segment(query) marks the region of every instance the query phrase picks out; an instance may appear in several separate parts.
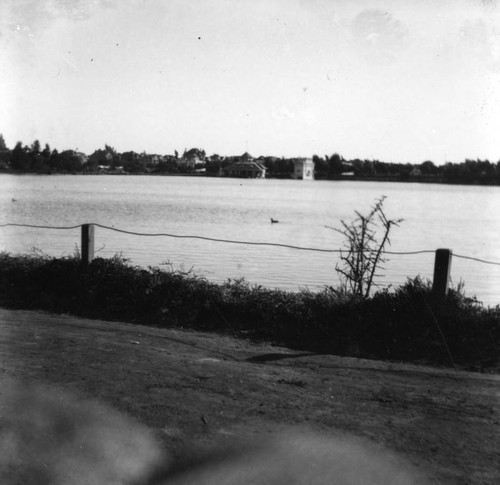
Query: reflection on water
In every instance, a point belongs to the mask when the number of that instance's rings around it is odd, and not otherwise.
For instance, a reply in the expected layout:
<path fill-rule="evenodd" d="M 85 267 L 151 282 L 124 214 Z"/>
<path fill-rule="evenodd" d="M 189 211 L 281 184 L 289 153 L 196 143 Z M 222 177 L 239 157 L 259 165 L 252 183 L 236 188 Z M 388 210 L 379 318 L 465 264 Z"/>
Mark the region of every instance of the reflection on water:
<path fill-rule="evenodd" d="M 500 249 L 496 237 L 500 228 L 500 187 L 480 187 L 340 181 L 336 182 L 139 176 L 17 176 L 0 174 L 0 204 L 1 222 L 62 226 L 92 222 L 136 232 L 200 236 L 233 240 L 276 243 L 337 250 L 343 243 L 342 235 L 324 226 L 340 227 L 340 219 L 350 220 L 356 210 L 366 212 L 376 198 L 386 194 L 386 213 L 391 218 L 405 218 L 400 227 L 393 230 L 391 251 L 416 251 L 424 249 L 450 248 L 457 254 L 500 262 Z M 210 279 L 217 281 L 244 276 L 249 281 L 267 286 L 289 289 L 308 288 L 317 289 L 338 283 L 335 267 L 339 255 L 263 246 L 251 246 L 166 237 L 139 237 L 96 228 L 96 248 L 99 256 L 108 257 L 120 252 L 135 264 L 147 266 L 169 261 L 176 267 L 191 268 Z M 0 249 L 15 253 L 27 253 L 35 246 L 50 255 L 71 255 L 79 244 L 79 230 L 49 230 L 7 227 L 0 229 Z M 467 294 L 477 294 L 478 298 L 488 304 L 500 303 L 500 267 L 454 258 L 452 268 L 453 283 L 464 280 Z M 433 254 L 391 257 L 380 281 L 384 285 L 397 285 L 414 276 L 432 277 Z M 270 218 L 278 219 L 280 224 L 270 224 Z"/>

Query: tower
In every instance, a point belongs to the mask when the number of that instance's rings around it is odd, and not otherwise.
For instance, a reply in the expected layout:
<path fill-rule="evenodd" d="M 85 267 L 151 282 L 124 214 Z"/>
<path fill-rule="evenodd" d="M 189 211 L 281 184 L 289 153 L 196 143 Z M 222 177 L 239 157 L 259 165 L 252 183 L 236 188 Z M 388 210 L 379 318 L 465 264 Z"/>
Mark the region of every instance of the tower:
<path fill-rule="evenodd" d="M 298 158 L 294 160 L 294 171 L 293 178 L 301 180 L 314 180 L 314 161 L 310 158 Z"/>

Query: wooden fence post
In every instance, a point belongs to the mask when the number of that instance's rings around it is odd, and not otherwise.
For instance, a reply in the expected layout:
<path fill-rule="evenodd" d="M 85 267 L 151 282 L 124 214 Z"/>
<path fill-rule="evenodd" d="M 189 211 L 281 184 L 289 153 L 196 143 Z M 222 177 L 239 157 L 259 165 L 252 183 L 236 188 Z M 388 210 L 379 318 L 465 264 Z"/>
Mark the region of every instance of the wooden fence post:
<path fill-rule="evenodd" d="M 93 260 L 94 256 L 94 225 L 90 224 L 83 224 L 81 227 L 81 261 L 83 265 L 87 265 Z"/>
<path fill-rule="evenodd" d="M 440 299 L 444 299 L 448 292 L 449 287 L 450 273 L 451 268 L 452 252 L 450 249 L 437 249 L 435 255 L 435 260 L 433 284 L 432 291 L 434 295 Z"/>

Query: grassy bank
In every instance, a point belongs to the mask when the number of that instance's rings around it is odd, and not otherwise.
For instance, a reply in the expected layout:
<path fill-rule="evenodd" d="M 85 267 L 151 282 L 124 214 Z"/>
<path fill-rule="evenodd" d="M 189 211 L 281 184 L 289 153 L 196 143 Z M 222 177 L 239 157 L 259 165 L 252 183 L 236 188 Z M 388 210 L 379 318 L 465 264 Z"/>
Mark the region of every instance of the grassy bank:
<path fill-rule="evenodd" d="M 418 279 L 410 280 L 403 286 L 391 292 L 381 291 L 365 301 L 327 287 L 321 292 L 289 292 L 252 286 L 243 281 L 228 281 L 222 284 L 213 283 L 193 274 L 154 268 L 145 269 L 132 266 L 118 257 L 111 259 L 96 259 L 84 269 L 76 258 L 53 258 L 37 256 L 13 256 L 3 253 L 0 257 L 0 305 L 17 308 L 46 310 L 94 318 L 125 321 L 157 326 L 223 331 L 257 339 L 266 339 L 300 349 L 362 357 L 444 365 L 457 365 L 478 369 L 493 367 L 499 363 L 500 333 L 500 307 L 484 308 L 477 300 L 465 297 L 460 290 L 452 290 L 444 303 L 434 301 L 429 284 Z"/>

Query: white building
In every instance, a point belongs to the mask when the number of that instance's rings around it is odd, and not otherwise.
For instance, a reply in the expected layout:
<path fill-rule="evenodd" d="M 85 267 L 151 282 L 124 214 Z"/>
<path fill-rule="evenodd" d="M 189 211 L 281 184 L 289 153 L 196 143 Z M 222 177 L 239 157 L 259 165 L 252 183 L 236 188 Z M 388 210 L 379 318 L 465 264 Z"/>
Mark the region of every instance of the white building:
<path fill-rule="evenodd" d="M 310 158 L 299 158 L 294 160 L 294 169 L 293 178 L 301 180 L 314 180 L 314 161 Z"/>

